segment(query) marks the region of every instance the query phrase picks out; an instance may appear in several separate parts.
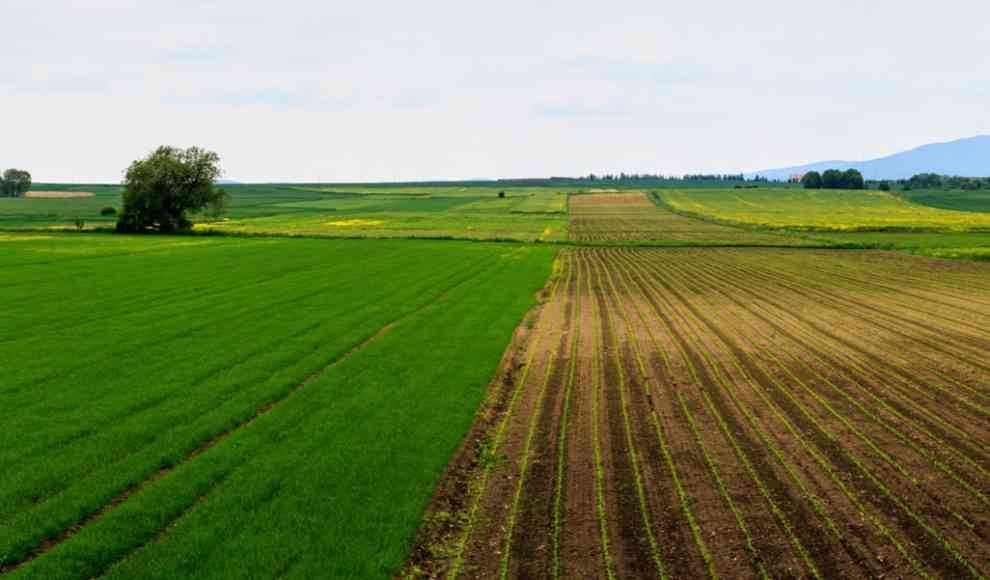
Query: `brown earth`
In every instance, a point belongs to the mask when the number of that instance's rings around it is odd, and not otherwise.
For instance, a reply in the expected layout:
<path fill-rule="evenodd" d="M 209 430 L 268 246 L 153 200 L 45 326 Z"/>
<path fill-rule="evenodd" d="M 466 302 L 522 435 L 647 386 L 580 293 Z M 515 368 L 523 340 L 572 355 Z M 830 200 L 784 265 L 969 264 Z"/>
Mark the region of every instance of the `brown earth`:
<path fill-rule="evenodd" d="M 82 191 L 36 191 L 29 191 L 24 194 L 24 197 L 35 198 L 48 198 L 52 199 L 59 198 L 79 198 L 92 197 L 95 193 Z"/>
<path fill-rule="evenodd" d="M 676 214 L 652 201 L 645 192 L 634 192 L 602 193 L 574 195 L 569 198 L 570 230 L 572 240 L 587 242 L 632 241 L 662 241 L 668 243 L 687 242 L 717 245 L 799 245 L 802 241 L 776 234 L 761 233 L 710 223 Z"/>
<path fill-rule="evenodd" d="M 562 253 L 563 273 L 544 303 L 520 330 L 506 355 L 488 402 L 438 490 L 405 575 L 435 578 L 752 578 L 980 578 L 990 574 L 990 339 L 990 264 L 947 268 L 939 261 L 890 253 L 762 249 L 679 249 L 579 248 Z"/>

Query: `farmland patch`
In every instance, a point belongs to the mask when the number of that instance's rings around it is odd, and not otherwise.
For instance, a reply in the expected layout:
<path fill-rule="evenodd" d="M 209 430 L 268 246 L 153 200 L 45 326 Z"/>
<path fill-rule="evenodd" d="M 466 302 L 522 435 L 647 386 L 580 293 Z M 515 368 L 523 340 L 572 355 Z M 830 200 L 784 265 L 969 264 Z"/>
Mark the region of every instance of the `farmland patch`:
<path fill-rule="evenodd" d="M 516 357 L 501 368 L 500 394 L 478 417 L 493 417 L 474 438 L 486 444 L 462 449 L 476 468 L 465 479 L 458 511 L 445 513 L 446 534 L 417 550 L 416 564 L 424 576 L 455 578 L 937 577 L 982 578 L 990 571 L 988 524 L 990 369 L 984 355 L 990 348 L 990 267 L 976 263 L 952 263 L 891 253 L 772 249 L 711 249 L 579 248 L 562 253 L 562 269 Z"/>
<path fill-rule="evenodd" d="M 971 211 L 957 211 L 913 203 L 892 193 L 876 191 L 817 190 L 767 188 L 747 190 L 726 190 L 704 189 L 663 191 L 662 197 L 674 210 L 703 217 L 753 226 L 811 231 L 909 231 L 913 230 L 984 231 L 990 230 L 990 214 Z"/>
<path fill-rule="evenodd" d="M 805 245 L 810 243 L 773 233 L 754 232 L 720 225 L 678 215 L 658 205 L 645 192 L 606 193 L 574 195 L 569 199 L 571 239 L 582 242 L 605 243 L 617 243 L 633 241 L 672 245 Z"/>
<path fill-rule="evenodd" d="M 400 566 L 437 478 L 468 427 L 512 331 L 550 270 L 553 248 L 449 242 L 74 236 L 25 241 L 20 252 L 0 257 L 5 276 L 0 293 L 11 308 L 0 321 L 0 364 L 5 370 L 0 396 L 5 413 L 0 495 L 0 568 L 11 578 L 147 578 L 202 577 L 250 567 L 256 575 L 276 576 L 286 570 L 322 577 L 388 577 Z"/>

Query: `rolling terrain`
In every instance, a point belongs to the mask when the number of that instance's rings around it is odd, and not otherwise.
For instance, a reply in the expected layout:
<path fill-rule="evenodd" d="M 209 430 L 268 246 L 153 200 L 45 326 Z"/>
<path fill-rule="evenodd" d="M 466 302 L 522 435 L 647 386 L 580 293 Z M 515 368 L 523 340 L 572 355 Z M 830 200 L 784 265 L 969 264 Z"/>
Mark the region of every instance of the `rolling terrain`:
<path fill-rule="evenodd" d="M 785 181 L 795 174 L 802 174 L 809 171 L 822 171 L 830 169 L 857 169 L 869 180 L 888 180 L 907 179 L 918 173 L 934 173 L 972 177 L 983 177 L 990 174 L 990 136 L 982 135 L 943 143 L 933 143 L 880 158 L 863 161 L 850 161 L 834 160 L 755 172 L 746 175 L 751 177 L 757 175 L 770 179 Z"/>

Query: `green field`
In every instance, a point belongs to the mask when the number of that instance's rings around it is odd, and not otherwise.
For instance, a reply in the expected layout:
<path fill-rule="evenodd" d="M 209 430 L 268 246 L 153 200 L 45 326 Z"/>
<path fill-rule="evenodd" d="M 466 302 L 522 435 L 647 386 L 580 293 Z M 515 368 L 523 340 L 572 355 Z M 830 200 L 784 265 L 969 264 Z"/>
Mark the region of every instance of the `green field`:
<path fill-rule="evenodd" d="M 750 226 L 801 231 L 894 231 L 899 230 L 990 231 L 990 214 L 941 209 L 909 202 L 891 193 L 876 191 L 769 189 L 749 190 L 674 190 L 661 192 L 663 199 L 674 210 L 711 219 Z"/>
<path fill-rule="evenodd" d="M 33 190 L 48 191 L 81 191 L 93 193 L 92 197 L 58 199 L 42 199 L 22 197 L 14 198 L 0 197 L 0 229 L 35 229 L 72 227 L 76 218 L 80 218 L 91 226 L 98 225 L 113 227 L 115 217 L 100 216 L 100 211 L 106 207 L 114 207 L 119 209 L 121 202 L 121 187 L 111 185 L 67 185 L 35 184 Z"/>
<path fill-rule="evenodd" d="M 959 211 L 982 212 L 990 212 L 990 191 L 986 190 L 967 191 L 961 190 L 914 190 L 910 191 L 897 191 L 895 195 L 908 201 L 936 208 Z"/>
<path fill-rule="evenodd" d="M 827 243 L 834 243 L 844 247 L 857 247 L 905 251 L 911 253 L 940 258 L 989 260 L 990 256 L 990 233 L 971 232 L 838 232 L 805 234 L 806 240 Z"/>
<path fill-rule="evenodd" d="M 235 185 L 228 217 L 216 222 L 197 218 L 197 232 L 183 236 L 134 236 L 58 232 L 78 213 L 90 227 L 113 224 L 85 214 L 119 202 L 119 187 L 74 186 L 97 195 L 83 199 L 0 199 L 0 293 L 6 306 L 0 318 L 0 402 L 4 411 L 4 443 L 0 456 L 0 573 L 10 578 L 178 578 L 280 577 L 387 578 L 401 570 L 438 480 L 475 417 L 514 330 L 535 302 L 538 290 L 557 280 L 556 247 L 524 241 L 561 241 L 572 245 L 659 246 L 764 245 L 894 249 L 937 257 L 990 259 L 990 213 L 938 209 L 877 192 L 808 192 L 791 188 L 602 193 L 573 196 L 553 188 L 432 185 L 409 186 Z M 338 237 L 474 239 L 326 239 Z M 794 261 L 815 253 L 792 248 Z M 260 235 L 196 235 L 211 232 Z M 487 238 L 525 242 L 488 243 Z"/>
<path fill-rule="evenodd" d="M 679 245 L 746 245 L 827 246 L 894 249 L 938 257 L 987 259 L 990 254 L 990 212 L 984 211 L 990 197 L 985 192 L 943 191 L 896 192 L 807 190 L 773 185 L 754 189 L 688 187 L 653 191 L 650 196 L 660 207 L 644 204 L 623 209 L 625 233 L 596 205 L 594 217 L 587 217 L 568 201 L 574 193 L 589 193 L 575 184 L 508 186 L 491 183 L 468 182 L 423 184 L 226 184 L 233 199 L 222 220 L 193 215 L 196 232 L 245 235 L 350 238 L 413 238 L 538 241 L 616 244 Z M 92 191 L 93 197 L 73 199 L 0 198 L 0 231 L 74 229 L 75 218 L 83 219 L 86 229 L 111 228 L 115 218 L 98 215 L 101 208 L 120 205 L 120 186 L 35 184 L 35 190 Z M 591 230 L 595 221 L 605 223 L 605 234 L 595 235 Z M 586 198 L 592 200 L 617 195 L 602 192 Z M 601 191 L 625 191 L 634 195 L 637 191 L 623 187 Z M 684 223 L 672 224 L 671 217 Z"/>
<path fill-rule="evenodd" d="M 416 186 L 236 185 L 223 186 L 231 193 L 231 206 L 222 220 L 211 220 L 203 216 L 194 216 L 199 231 L 248 234 L 270 234 L 315 237 L 384 237 L 451 238 L 493 240 L 551 241 L 567 239 L 566 193 L 557 189 L 526 187 L 465 186 L 461 185 L 428 187 Z M 103 206 L 120 206 L 120 188 L 115 186 L 53 186 L 37 184 L 35 190 L 63 189 L 94 192 L 94 197 L 70 199 L 0 198 L 0 229 L 21 229 L 74 228 L 75 218 L 82 218 L 88 228 L 112 227 L 115 219 L 98 215 Z"/>
<path fill-rule="evenodd" d="M 233 189 L 235 208 L 225 220 L 200 224 L 200 230 L 256 234 L 271 233 L 311 236 L 344 237 L 405 237 L 534 240 L 563 240 L 567 234 L 566 195 L 558 191 L 538 188 L 502 189 L 487 187 L 351 187 L 308 186 L 293 188 L 292 193 L 310 196 L 301 200 L 270 200 L 264 205 L 253 206 L 250 213 L 238 202 L 241 198 L 239 189 Z M 500 191 L 504 192 L 505 198 L 497 197 Z"/>
<path fill-rule="evenodd" d="M 755 231 L 771 231 L 788 234 L 811 243 L 868 249 L 891 249 L 935 257 L 990 260 L 990 213 L 978 211 L 977 195 L 961 195 L 967 192 L 938 192 L 941 196 L 930 195 L 943 201 L 969 199 L 968 211 L 941 209 L 903 198 L 898 194 L 875 191 L 812 190 L 768 188 L 752 190 L 682 190 L 662 191 L 657 194 L 670 209 L 682 215 L 708 221 L 739 226 Z"/>
<path fill-rule="evenodd" d="M 251 239 L 223 237 L 135 237 L 28 233 L 0 235 L 0 294 L 6 305 L 0 324 L 4 440 L 0 476 L 0 567 L 11 578 L 80 578 L 108 574 L 111 578 L 244 577 L 388 577 L 401 566 L 436 481 L 469 426 L 511 334 L 550 273 L 554 250 L 546 246 L 422 241 Z"/>

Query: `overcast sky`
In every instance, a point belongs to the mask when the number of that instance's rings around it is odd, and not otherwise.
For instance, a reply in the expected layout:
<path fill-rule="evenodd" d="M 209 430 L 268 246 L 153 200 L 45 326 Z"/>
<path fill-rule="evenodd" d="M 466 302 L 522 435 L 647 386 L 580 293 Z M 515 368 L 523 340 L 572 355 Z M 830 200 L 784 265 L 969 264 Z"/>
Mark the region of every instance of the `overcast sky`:
<path fill-rule="evenodd" d="M 108 0 L 0 0 L 0 166 L 30 169 L 37 181 L 117 182 L 127 164 L 160 144 L 205 146 L 220 153 L 228 178 L 244 181 L 316 181 L 403 180 L 574 175 L 604 171 L 673 173 L 753 170 L 824 159 L 873 157 L 930 142 L 990 133 L 990 3 L 985 0 L 868 0 L 514 1 L 175 0 L 168 2 Z"/>

